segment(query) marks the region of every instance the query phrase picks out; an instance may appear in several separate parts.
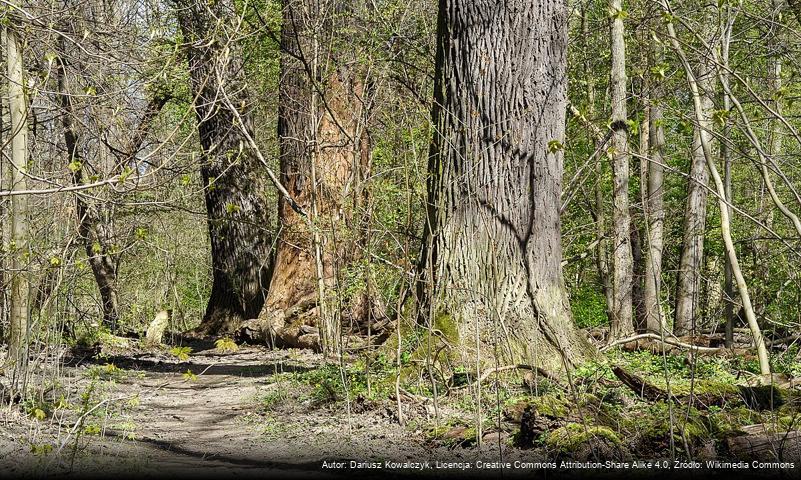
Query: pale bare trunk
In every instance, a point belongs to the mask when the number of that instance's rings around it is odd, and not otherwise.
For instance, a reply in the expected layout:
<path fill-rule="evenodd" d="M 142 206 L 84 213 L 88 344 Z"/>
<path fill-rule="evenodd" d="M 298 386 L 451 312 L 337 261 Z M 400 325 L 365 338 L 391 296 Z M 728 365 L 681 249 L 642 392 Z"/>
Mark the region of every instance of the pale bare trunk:
<path fill-rule="evenodd" d="M 707 161 L 703 144 L 712 145 L 713 136 L 711 118 L 714 105 L 711 95 L 715 92 L 715 65 L 705 53 L 698 62 L 696 78 L 699 89 L 701 114 L 704 123 L 697 122 L 694 130 L 692 148 L 692 161 L 687 182 L 687 196 L 683 232 L 683 240 L 676 289 L 676 301 L 674 327 L 674 334 L 679 336 L 694 332 L 697 327 L 696 323 L 702 312 L 702 275 L 704 263 L 704 246 L 706 223 L 709 172 L 706 165 Z M 715 28 L 708 27 L 703 34 L 708 43 L 712 44 Z M 711 15 L 707 20 L 711 22 Z"/>
<path fill-rule="evenodd" d="M 631 219 L 629 209 L 629 148 L 628 144 L 626 58 L 622 4 L 622 0 L 611 0 L 610 7 L 613 13 L 611 23 L 611 87 L 612 125 L 613 133 L 611 141 L 613 152 L 613 187 L 612 278 L 613 302 L 610 335 L 611 339 L 621 338 L 631 334 L 634 330 L 632 312 L 633 264 L 631 245 Z"/>
<path fill-rule="evenodd" d="M 16 372 L 25 368 L 27 356 L 29 304 L 29 283 L 27 269 L 28 232 L 28 207 L 26 195 L 11 196 L 10 221 L 11 227 L 10 232 L 11 256 L 9 352 L 7 362 Z M 11 190 L 27 190 L 27 181 L 24 172 L 28 167 L 27 142 L 28 133 L 27 114 L 27 101 L 24 89 L 23 60 L 20 40 L 13 28 L 7 26 L 6 31 L 7 64 L 11 138 Z"/>
<path fill-rule="evenodd" d="M 647 234 L 644 287 L 644 295 L 646 323 L 646 330 L 654 332 L 662 332 L 666 324 L 661 307 L 662 259 L 664 244 L 664 161 L 663 152 L 665 143 L 661 99 L 661 89 L 658 85 L 654 90 L 656 99 L 652 103 L 650 108 L 649 135 L 650 143 L 647 181 L 646 185 L 641 186 L 645 193 L 646 199 L 645 205 Z"/>
<path fill-rule="evenodd" d="M 732 268 L 727 255 L 724 259 L 724 289 L 725 303 L 724 307 L 725 329 L 725 347 L 732 348 L 734 340 L 734 292 Z M 731 216 L 731 205 L 733 201 L 732 190 L 732 165 L 731 150 L 728 145 L 731 138 L 731 124 L 728 118 L 724 118 L 721 146 L 721 152 L 724 168 L 724 189 L 725 199 L 727 203 L 726 208 Z M 726 70 L 728 66 L 732 29 L 732 24 L 728 15 L 722 18 L 722 27 L 721 54 L 723 69 L 721 73 L 723 79 L 722 84 L 728 82 L 728 74 Z M 728 92 L 723 92 L 723 107 L 726 112 L 731 110 L 731 101 Z"/>
<path fill-rule="evenodd" d="M 673 330 L 675 335 L 679 336 L 688 334 L 695 329 L 695 320 L 700 311 L 702 267 L 704 248 L 704 234 L 706 226 L 707 189 L 708 175 L 702 144 L 702 135 L 707 135 L 698 126 L 693 135 L 692 162 L 688 178 L 687 197 L 685 212 L 683 232 L 683 240 L 677 282 L 675 322 Z M 702 103 L 704 110 L 704 117 L 708 118 L 707 114 L 710 103 L 707 96 Z"/>

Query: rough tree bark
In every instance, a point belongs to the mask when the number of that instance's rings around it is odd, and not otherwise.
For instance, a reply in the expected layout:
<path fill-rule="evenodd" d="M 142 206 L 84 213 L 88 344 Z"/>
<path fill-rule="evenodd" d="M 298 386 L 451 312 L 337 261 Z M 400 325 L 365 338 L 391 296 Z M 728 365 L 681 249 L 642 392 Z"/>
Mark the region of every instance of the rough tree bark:
<path fill-rule="evenodd" d="M 330 19 L 323 21 L 317 1 L 284 1 L 281 41 L 281 75 L 279 83 L 279 113 L 278 128 L 281 181 L 295 201 L 311 214 L 309 220 L 299 216 L 284 198 L 280 198 L 278 207 L 279 223 L 275 261 L 267 298 L 258 319 L 247 323 L 241 332 L 246 338 L 278 347 L 322 348 L 334 354 L 339 340 L 340 311 L 329 300 L 327 292 L 335 286 L 337 270 L 355 256 L 341 232 L 359 220 L 353 218 L 354 206 L 347 202 L 364 194 L 360 186 L 369 162 L 369 145 L 365 123 L 365 83 L 362 75 L 344 53 L 334 54 L 333 68 L 326 70 L 318 58 L 331 40 L 334 28 Z M 341 5 L 325 9 L 338 18 L 345 18 L 347 6 Z"/>
<path fill-rule="evenodd" d="M 213 284 L 205 315 L 195 333 L 206 335 L 233 333 L 246 320 L 256 317 L 263 306 L 271 260 L 271 227 L 269 211 L 265 196 L 265 183 L 260 162 L 244 137 L 234 113 L 222 100 L 221 89 L 237 108 L 246 128 L 252 132 L 245 72 L 240 50 L 233 35 L 227 32 L 229 19 L 236 18 L 232 0 L 220 0 L 216 2 L 179 2 L 178 14 L 180 26 L 187 45 L 188 64 L 202 150 L 200 170 L 204 184 L 211 252 Z"/>
<path fill-rule="evenodd" d="M 10 267 L 12 271 L 10 281 L 10 321 L 7 363 L 14 372 L 19 372 L 25 368 L 27 357 L 29 293 L 26 253 L 28 248 L 27 229 L 28 204 L 26 195 L 11 196 L 9 242 L 12 246 L 10 254 Z M 27 179 L 23 172 L 27 169 L 28 161 L 27 143 L 28 133 L 27 111 L 28 103 L 25 92 L 22 46 L 17 33 L 13 27 L 5 27 L 9 109 L 10 110 L 11 162 L 11 190 L 27 190 Z"/>
<path fill-rule="evenodd" d="M 634 332 L 632 311 L 633 273 L 633 261 L 631 243 L 631 218 L 629 210 L 629 144 L 628 146 L 626 59 L 622 5 L 622 0 L 610 0 L 610 9 L 613 13 L 610 24 L 611 42 L 611 84 L 612 130 L 611 147 L 613 151 L 613 192 L 612 271 L 613 302 L 610 335 L 610 339 L 623 338 Z"/>
<path fill-rule="evenodd" d="M 561 266 L 562 251 L 559 216 L 566 100 L 565 81 L 567 8 L 563 0 L 507 0 L 491 4 L 477 0 L 440 0 L 439 7 L 434 104 L 432 115 L 434 133 L 429 160 L 429 195 L 419 292 L 424 294 L 418 304 L 422 319 L 430 324 L 446 315 L 457 326 L 460 360 L 466 363 L 497 354 L 504 361 L 530 364 L 558 371 L 594 356 L 594 350 L 572 322 Z"/>

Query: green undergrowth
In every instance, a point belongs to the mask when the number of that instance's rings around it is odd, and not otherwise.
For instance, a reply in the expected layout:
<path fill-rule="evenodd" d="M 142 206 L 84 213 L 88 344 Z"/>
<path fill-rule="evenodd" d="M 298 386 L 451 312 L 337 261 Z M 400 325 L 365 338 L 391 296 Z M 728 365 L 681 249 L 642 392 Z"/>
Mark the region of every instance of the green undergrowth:
<path fill-rule="evenodd" d="M 744 434 L 746 426 L 761 425 L 768 431 L 780 432 L 801 428 L 801 403 L 796 392 L 773 386 L 751 387 L 759 372 L 742 360 L 711 356 L 688 357 L 686 353 L 661 355 L 648 352 L 609 351 L 604 361 L 585 363 L 571 373 L 572 385 L 568 388 L 540 377 L 533 383 L 529 371 L 509 370 L 487 379 L 476 389 L 471 370 L 446 365 L 447 360 L 430 366 L 438 371 L 432 376 L 415 362 L 428 333 L 413 331 L 402 337 L 400 362 L 383 347 L 372 354 L 353 358 L 342 364 L 326 364 L 310 370 L 274 375 L 259 398 L 264 411 L 275 421 L 279 413 L 294 409 L 330 408 L 334 411 L 344 411 L 345 401 L 350 402 L 351 411 L 357 413 L 380 405 L 394 411 L 397 378 L 404 403 L 426 405 L 427 414 L 407 417 L 406 429 L 421 433 L 427 441 L 452 447 L 470 447 L 478 442 L 478 433 L 500 435 L 504 442 L 523 448 L 539 448 L 551 455 L 580 458 L 597 445 L 615 458 L 626 458 L 630 451 L 652 456 L 672 455 L 691 459 L 712 447 L 722 448 L 727 438 Z M 664 398 L 654 401 L 641 398 L 614 376 L 612 368 L 616 365 L 673 395 L 675 402 Z M 782 399 L 771 408 L 756 407 L 748 402 L 743 392 L 771 395 Z M 797 367 L 790 358 L 779 358 L 789 372 Z M 437 413 L 432 412 L 434 385 L 437 393 Z M 459 384 L 453 380 L 464 375 L 467 379 Z M 528 433 L 520 427 L 527 423 Z M 414 368 L 414 375 L 406 374 Z"/>

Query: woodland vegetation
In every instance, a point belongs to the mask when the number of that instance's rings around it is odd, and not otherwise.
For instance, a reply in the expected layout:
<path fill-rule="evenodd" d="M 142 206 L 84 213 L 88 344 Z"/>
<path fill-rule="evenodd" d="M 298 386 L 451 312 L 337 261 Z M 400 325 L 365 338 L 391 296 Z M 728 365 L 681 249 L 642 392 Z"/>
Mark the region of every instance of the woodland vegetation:
<path fill-rule="evenodd" d="M 323 460 L 707 460 L 764 462 L 786 473 L 801 461 L 801 0 L 208 0 L 1 0 L 0 212 L 0 473 L 37 476 L 73 472 L 218 475 L 319 468 Z"/>

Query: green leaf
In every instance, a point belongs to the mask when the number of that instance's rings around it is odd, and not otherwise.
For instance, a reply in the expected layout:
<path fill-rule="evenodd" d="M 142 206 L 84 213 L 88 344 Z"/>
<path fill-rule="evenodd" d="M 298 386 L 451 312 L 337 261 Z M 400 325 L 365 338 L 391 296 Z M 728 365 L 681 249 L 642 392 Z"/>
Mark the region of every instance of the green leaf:
<path fill-rule="evenodd" d="M 138 240 L 142 240 L 142 241 L 146 240 L 147 236 L 148 236 L 148 232 L 147 228 L 143 227 L 137 227 L 135 231 L 135 235 Z"/>
<path fill-rule="evenodd" d="M 80 161 L 74 160 L 67 165 L 68 169 L 74 173 L 77 173 L 82 168 L 82 164 Z"/>
<path fill-rule="evenodd" d="M 620 9 L 620 10 L 610 7 L 609 10 L 609 14 L 612 19 L 617 20 L 625 20 L 629 16 L 627 12 L 624 10 Z"/>
<path fill-rule="evenodd" d="M 666 76 L 666 74 L 668 66 L 665 64 L 659 64 L 661 65 L 651 66 L 650 70 L 652 74 L 660 79 L 664 79 Z"/>
<path fill-rule="evenodd" d="M 725 125 L 730 115 L 730 111 L 726 110 L 715 110 L 712 115 L 712 120 L 713 118 L 714 123 L 721 127 Z"/>
<path fill-rule="evenodd" d="M 564 150 L 564 145 L 560 142 L 559 141 L 554 139 L 548 142 L 548 151 L 553 154 L 554 153 Z"/>
<path fill-rule="evenodd" d="M 122 174 L 120 176 L 120 181 L 121 183 L 125 182 L 128 178 L 133 173 L 133 169 L 129 166 L 126 166 L 123 170 Z"/>
<path fill-rule="evenodd" d="M 628 128 L 629 134 L 632 135 L 637 135 L 639 132 L 639 125 L 640 125 L 638 121 L 631 119 L 626 120 L 626 121 Z"/>
<path fill-rule="evenodd" d="M 215 342 L 215 346 L 218 351 L 222 353 L 231 352 L 236 352 L 239 348 L 237 344 L 229 337 L 219 339 Z"/>
<path fill-rule="evenodd" d="M 170 354 L 177 358 L 181 361 L 185 361 L 189 359 L 189 356 L 192 351 L 192 348 L 187 346 L 175 346 L 170 350 Z"/>

